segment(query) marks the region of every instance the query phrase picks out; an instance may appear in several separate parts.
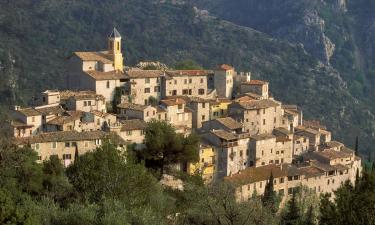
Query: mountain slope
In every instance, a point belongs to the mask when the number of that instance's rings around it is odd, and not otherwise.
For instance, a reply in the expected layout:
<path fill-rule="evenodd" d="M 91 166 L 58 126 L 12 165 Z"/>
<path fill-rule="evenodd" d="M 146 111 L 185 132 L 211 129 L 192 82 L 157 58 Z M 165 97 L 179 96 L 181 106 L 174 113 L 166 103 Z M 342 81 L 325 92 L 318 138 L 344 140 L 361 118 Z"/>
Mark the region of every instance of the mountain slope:
<path fill-rule="evenodd" d="M 106 37 L 114 25 L 122 33 L 125 58 L 125 64 L 133 65 L 142 60 L 157 60 L 172 65 L 178 61 L 186 59 L 192 59 L 209 68 L 219 63 L 231 63 L 240 70 L 250 70 L 254 77 L 270 80 L 272 93 L 275 97 L 288 103 L 301 105 L 307 118 L 321 119 L 333 130 L 336 137 L 351 144 L 356 133 L 369 140 L 364 148 L 374 143 L 372 136 L 374 131 L 373 116 L 364 103 L 355 99 L 348 90 L 346 82 L 342 80 L 337 71 L 321 63 L 314 57 L 305 51 L 301 46 L 278 40 L 258 31 L 208 16 L 204 12 L 194 9 L 190 4 L 162 3 L 154 1 L 122 0 L 105 1 L 97 0 L 67 1 L 49 0 L 20 0 L 0 3 L 0 29 L 0 76 L 5 79 L 0 80 L 0 93 L 2 105 L 27 102 L 34 93 L 49 88 L 64 88 L 66 75 L 65 58 L 77 50 L 98 50 L 106 48 Z"/>

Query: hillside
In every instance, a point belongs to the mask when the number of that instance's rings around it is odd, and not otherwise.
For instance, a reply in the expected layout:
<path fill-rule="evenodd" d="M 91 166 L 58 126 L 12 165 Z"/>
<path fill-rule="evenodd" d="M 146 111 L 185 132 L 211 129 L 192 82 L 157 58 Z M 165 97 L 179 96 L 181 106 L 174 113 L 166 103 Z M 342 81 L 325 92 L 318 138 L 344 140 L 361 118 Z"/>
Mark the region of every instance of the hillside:
<path fill-rule="evenodd" d="M 114 25 L 123 35 L 125 64 L 133 65 L 142 60 L 157 60 L 170 65 L 185 59 L 193 59 L 209 69 L 219 63 L 233 64 L 238 69 L 252 72 L 253 76 L 271 81 L 272 94 L 286 103 L 297 104 L 303 108 L 306 118 L 320 119 L 332 129 L 335 137 L 352 147 L 356 134 L 360 135 L 363 150 L 374 143 L 373 134 L 375 129 L 372 111 L 359 96 L 354 96 L 348 87 L 347 79 L 341 78 L 341 74 L 335 68 L 320 62 L 316 56 L 298 44 L 290 44 L 291 40 L 281 40 L 274 38 L 273 34 L 257 27 L 262 32 L 209 16 L 204 12 L 195 10 L 192 5 L 179 3 L 161 3 L 156 1 L 118 0 L 109 1 L 93 0 L 70 1 L 44 0 L 2 1 L 0 9 L 0 53 L 0 101 L 4 108 L 15 103 L 25 104 L 36 92 L 46 89 L 65 88 L 65 60 L 74 50 L 96 50 L 106 48 L 106 37 Z"/>

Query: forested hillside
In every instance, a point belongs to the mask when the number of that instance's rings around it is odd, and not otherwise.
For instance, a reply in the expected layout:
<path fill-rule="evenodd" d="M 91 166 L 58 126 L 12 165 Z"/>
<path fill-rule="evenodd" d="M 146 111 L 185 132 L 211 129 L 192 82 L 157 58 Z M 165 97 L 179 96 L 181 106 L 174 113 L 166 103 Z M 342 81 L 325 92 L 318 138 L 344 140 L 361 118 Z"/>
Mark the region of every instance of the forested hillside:
<path fill-rule="evenodd" d="M 262 32 L 241 25 L 249 25 L 242 23 L 236 24 L 212 17 L 188 4 L 176 1 L 169 3 L 147 0 L 116 0 L 108 1 L 96 0 L 66 1 L 48 0 L 21 0 L 15 1 L 7 0 L 0 3 L 0 87 L 0 99 L 3 109 L 14 103 L 24 104 L 37 92 L 45 89 L 64 88 L 67 71 L 64 66 L 67 57 L 75 50 L 98 50 L 106 48 L 106 37 L 115 25 L 123 37 L 125 64 L 133 65 L 142 60 L 157 60 L 172 66 L 178 61 L 191 59 L 210 69 L 218 63 L 232 64 L 239 70 L 251 71 L 254 77 L 269 80 L 271 84 L 271 91 L 276 98 L 290 104 L 298 104 L 303 108 L 306 118 L 320 119 L 332 129 L 336 138 L 352 146 L 356 135 L 364 140 L 360 150 L 364 151 L 375 142 L 373 136 L 375 129 L 372 108 L 365 99 L 351 89 L 350 79 L 342 76 L 335 67 L 330 66 L 298 43 L 288 39 L 274 38 L 274 34 L 260 26 L 253 26 Z M 290 20 L 294 18 L 292 14 Z"/>

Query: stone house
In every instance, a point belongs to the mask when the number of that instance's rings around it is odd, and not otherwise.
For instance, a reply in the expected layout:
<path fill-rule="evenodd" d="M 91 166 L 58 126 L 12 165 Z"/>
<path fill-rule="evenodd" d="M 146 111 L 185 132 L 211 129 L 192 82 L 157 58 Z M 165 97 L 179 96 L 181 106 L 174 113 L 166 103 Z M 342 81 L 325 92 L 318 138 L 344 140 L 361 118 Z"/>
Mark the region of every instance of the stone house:
<path fill-rule="evenodd" d="M 15 137 L 27 137 L 38 134 L 39 133 L 43 131 L 43 127 L 42 114 L 38 111 L 33 108 L 25 108 L 21 109 L 19 106 L 15 106 L 15 108 L 11 113 L 12 120 L 9 122 L 8 126 L 11 134 Z"/>
<path fill-rule="evenodd" d="M 157 102 L 161 99 L 161 79 L 165 72 L 158 70 L 147 70 L 135 69 L 131 69 L 125 72 L 127 77 L 126 83 L 122 89 L 122 93 L 125 97 L 127 96 L 129 102 L 136 104 L 144 105 L 148 105 L 152 103 L 150 100 L 153 99 Z"/>
<path fill-rule="evenodd" d="M 240 94 L 251 93 L 253 93 L 262 97 L 262 99 L 268 99 L 269 95 L 269 83 L 265 81 L 257 80 L 249 80 L 251 81 L 242 82 L 240 86 Z"/>
<path fill-rule="evenodd" d="M 213 130 L 219 130 L 221 129 L 235 134 L 239 134 L 243 133 L 243 125 L 232 118 L 230 117 L 226 117 L 224 118 L 219 118 L 207 121 L 203 123 L 202 130 L 208 131 Z"/>
<path fill-rule="evenodd" d="M 67 166 L 71 164 L 74 160 L 76 150 L 78 150 L 79 155 L 83 154 L 96 148 L 100 146 L 102 142 L 102 140 L 106 138 L 108 134 L 102 131 L 90 131 L 86 132 L 68 131 L 60 131 L 56 132 L 44 133 L 32 136 L 33 137 L 17 138 L 15 139 L 15 143 L 20 147 L 28 145 L 38 153 L 39 158 L 38 162 L 43 162 L 41 161 L 47 160 L 53 155 L 57 155 L 64 165 Z"/>
<path fill-rule="evenodd" d="M 69 62 L 68 69 L 69 67 L 68 88 L 74 90 L 91 90 L 105 97 L 107 102 L 113 101 L 117 88 L 123 86 L 125 82 L 126 76 L 123 71 L 123 59 L 121 49 L 121 37 L 118 31 L 115 28 L 108 38 L 108 50 L 95 52 L 76 52 L 69 58 Z"/>
<path fill-rule="evenodd" d="M 95 110 L 96 111 L 106 112 L 106 102 L 104 96 L 97 94 L 93 91 L 64 91 L 60 93 L 61 97 L 61 103 L 60 103 L 66 110 L 73 111 L 79 111 L 90 112 Z"/>
<path fill-rule="evenodd" d="M 272 133 L 273 129 L 280 127 L 285 127 L 285 124 L 282 124 L 283 111 L 282 111 L 280 103 L 270 99 L 265 99 L 263 100 L 256 100 L 245 102 L 235 102 L 230 105 L 228 110 L 230 116 L 234 118 L 235 120 L 240 121 L 244 124 L 244 130 L 252 135 L 262 134 L 267 133 Z"/>
<path fill-rule="evenodd" d="M 180 98 L 177 98 L 173 99 L 167 99 L 161 100 L 161 108 L 165 109 L 165 110 L 167 114 L 167 121 L 176 127 L 182 127 L 180 126 L 186 127 L 191 129 L 192 127 L 192 111 L 187 107 L 186 106 L 186 102 L 184 99 Z"/>
<path fill-rule="evenodd" d="M 139 119 L 148 122 L 153 119 L 157 119 L 159 118 L 158 107 L 154 107 L 149 105 L 141 105 L 130 103 L 122 103 L 118 105 L 117 106 L 117 112 L 120 118 L 129 119 Z"/>
<path fill-rule="evenodd" d="M 136 143 L 140 147 L 143 143 L 145 137 L 145 133 L 144 130 L 147 126 L 147 123 L 142 120 L 138 119 L 132 119 L 130 120 L 126 120 L 116 124 L 115 125 L 110 127 L 110 131 L 113 132 L 117 133 L 122 139 L 129 143 Z"/>
<path fill-rule="evenodd" d="M 213 130 L 203 135 L 203 139 L 213 146 L 217 155 L 217 175 L 218 179 L 234 174 L 241 170 L 245 169 L 248 165 L 248 159 L 249 155 L 248 148 L 248 144 L 249 138 L 245 136 L 241 135 L 237 135 L 227 131 L 223 130 Z"/>
<path fill-rule="evenodd" d="M 221 64 L 223 65 L 218 65 L 214 72 L 214 84 L 218 97 L 230 99 L 232 99 L 234 82 L 233 76 L 234 76 L 235 71 L 233 67 L 225 64 Z"/>
<path fill-rule="evenodd" d="M 201 128 L 203 123 L 210 120 L 210 100 L 205 99 L 197 97 L 190 97 L 188 100 L 188 105 L 192 112 L 192 128 L 195 129 Z"/>
<path fill-rule="evenodd" d="M 206 70 L 179 70 L 175 71 L 166 71 L 163 77 L 162 82 L 162 97 L 165 98 L 169 96 L 186 96 L 205 97 L 208 93 L 208 89 L 207 78 L 211 72 Z"/>

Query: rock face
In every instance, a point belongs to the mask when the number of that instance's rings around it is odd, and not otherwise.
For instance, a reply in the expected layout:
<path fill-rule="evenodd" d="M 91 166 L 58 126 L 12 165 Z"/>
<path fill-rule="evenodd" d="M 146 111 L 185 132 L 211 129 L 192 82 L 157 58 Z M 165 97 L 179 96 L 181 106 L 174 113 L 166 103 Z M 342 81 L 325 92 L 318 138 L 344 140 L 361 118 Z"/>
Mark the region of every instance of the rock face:
<path fill-rule="evenodd" d="M 168 69 L 167 65 L 157 61 L 150 61 L 146 62 L 140 62 L 135 66 L 140 69 L 151 70 L 168 70 Z"/>

